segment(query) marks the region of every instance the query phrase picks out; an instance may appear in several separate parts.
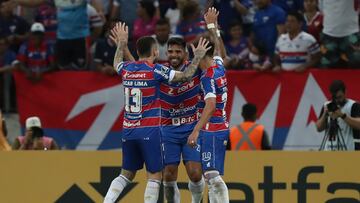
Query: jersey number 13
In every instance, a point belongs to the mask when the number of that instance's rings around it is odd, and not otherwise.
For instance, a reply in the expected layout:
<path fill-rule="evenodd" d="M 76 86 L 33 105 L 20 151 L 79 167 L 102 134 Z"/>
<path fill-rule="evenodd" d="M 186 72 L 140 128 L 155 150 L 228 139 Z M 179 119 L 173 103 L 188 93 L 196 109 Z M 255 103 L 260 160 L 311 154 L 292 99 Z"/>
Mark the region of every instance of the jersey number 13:
<path fill-rule="evenodd" d="M 138 88 L 125 88 L 125 111 L 129 113 L 141 113 L 142 109 L 142 93 L 140 89 Z"/>

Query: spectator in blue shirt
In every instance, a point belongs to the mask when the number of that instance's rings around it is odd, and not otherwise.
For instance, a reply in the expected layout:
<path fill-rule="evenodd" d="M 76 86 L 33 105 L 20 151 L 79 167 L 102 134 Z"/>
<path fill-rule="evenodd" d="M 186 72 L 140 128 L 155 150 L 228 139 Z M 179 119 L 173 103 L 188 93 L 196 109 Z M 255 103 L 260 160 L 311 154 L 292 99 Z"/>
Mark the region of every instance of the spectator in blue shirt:
<path fill-rule="evenodd" d="M 285 33 L 285 29 L 284 25 L 286 20 L 286 13 L 279 7 L 272 4 L 270 0 L 256 0 L 256 2 L 258 9 L 255 14 L 254 22 L 253 27 L 254 36 L 255 40 L 265 45 L 267 55 L 272 56 L 274 55 L 275 46 L 277 39 L 281 34 Z"/>

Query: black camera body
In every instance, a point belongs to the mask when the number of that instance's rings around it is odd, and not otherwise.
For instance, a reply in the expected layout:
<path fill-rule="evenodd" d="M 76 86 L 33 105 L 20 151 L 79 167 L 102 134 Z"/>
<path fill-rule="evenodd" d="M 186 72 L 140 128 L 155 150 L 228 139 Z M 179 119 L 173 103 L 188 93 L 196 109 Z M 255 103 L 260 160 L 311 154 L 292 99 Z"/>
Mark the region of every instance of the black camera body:
<path fill-rule="evenodd" d="M 338 110 L 339 108 L 339 107 L 336 102 L 332 101 L 331 102 L 327 104 L 327 108 L 329 112 L 334 112 Z"/>
<path fill-rule="evenodd" d="M 37 127 L 33 127 L 31 128 L 32 132 L 32 137 L 35 138 L 40 138 L 44 136 L 44 133 L 42 128 Z"/>

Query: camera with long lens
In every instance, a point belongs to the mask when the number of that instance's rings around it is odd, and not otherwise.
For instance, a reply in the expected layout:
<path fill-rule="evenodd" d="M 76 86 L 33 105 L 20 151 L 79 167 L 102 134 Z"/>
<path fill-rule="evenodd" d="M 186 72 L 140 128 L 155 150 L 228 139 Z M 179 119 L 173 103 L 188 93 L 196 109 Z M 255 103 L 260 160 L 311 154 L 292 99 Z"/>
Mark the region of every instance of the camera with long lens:
<path fill-rule="evenodd" d="M 330 141 L 330 150 L 347 150 L 344 139 L 342 134 L 341 129 L 339 126 L 338 120 L 335 118 L 330 118 L 328 122 L 328 127 L 326 131 L 320 147 L 319 150 L 325 150 L 326 143 Z M 329 103 L 326 106 L 328 110 L 328 112 L 334 112 L 338 110 L 339 110 L 339 106 L 333 96 L 333 100 Z"/>
<path fill-rule="evenodd" d="M 338 129 L 338 124 L 337 119 L 330 119 L 329 126 L 329 138 L 330 140 L 334 140 L 336 136 Z M 334 99 L 329 103 L 327 104 L 327 108 L 329 112 L 334 112 L 338 110 L 339 108 L 339 107 L 335 101 Z"/>

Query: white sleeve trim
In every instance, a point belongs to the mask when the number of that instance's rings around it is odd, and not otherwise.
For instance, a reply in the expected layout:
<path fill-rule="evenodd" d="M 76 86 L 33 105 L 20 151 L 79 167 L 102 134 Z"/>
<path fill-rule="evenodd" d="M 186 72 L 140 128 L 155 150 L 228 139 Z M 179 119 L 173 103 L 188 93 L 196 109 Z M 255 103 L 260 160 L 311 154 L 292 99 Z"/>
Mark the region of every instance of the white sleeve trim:
<path fill-rule="evenodd" d="M 124 62 L 120 62 L 115 68 L 116 72 L 119 74 L 120 74 L 122 67 L 123 69 Z"/>
<path fill-rule="evenodd" d="M 209 98 L 216 98 L 216 94 L 212 93 L 207 93 L 204 98 L 204 100 L 208 99 Z"/>
<path fill-rule="evenodd" d="M 213 60 L 217 60 L 221 61 L 222 64 L 223 62 L 223 61 L 222 57 L 218 56 L 214 56 L 213 59 Z"/>
<path fill-rule="evenodd" d="M 169 76 L 169 80 L 167 81 L 171 82 L 174 78 L 175 77 L 176 71 L 172 70 L 170 70 Z"/>

